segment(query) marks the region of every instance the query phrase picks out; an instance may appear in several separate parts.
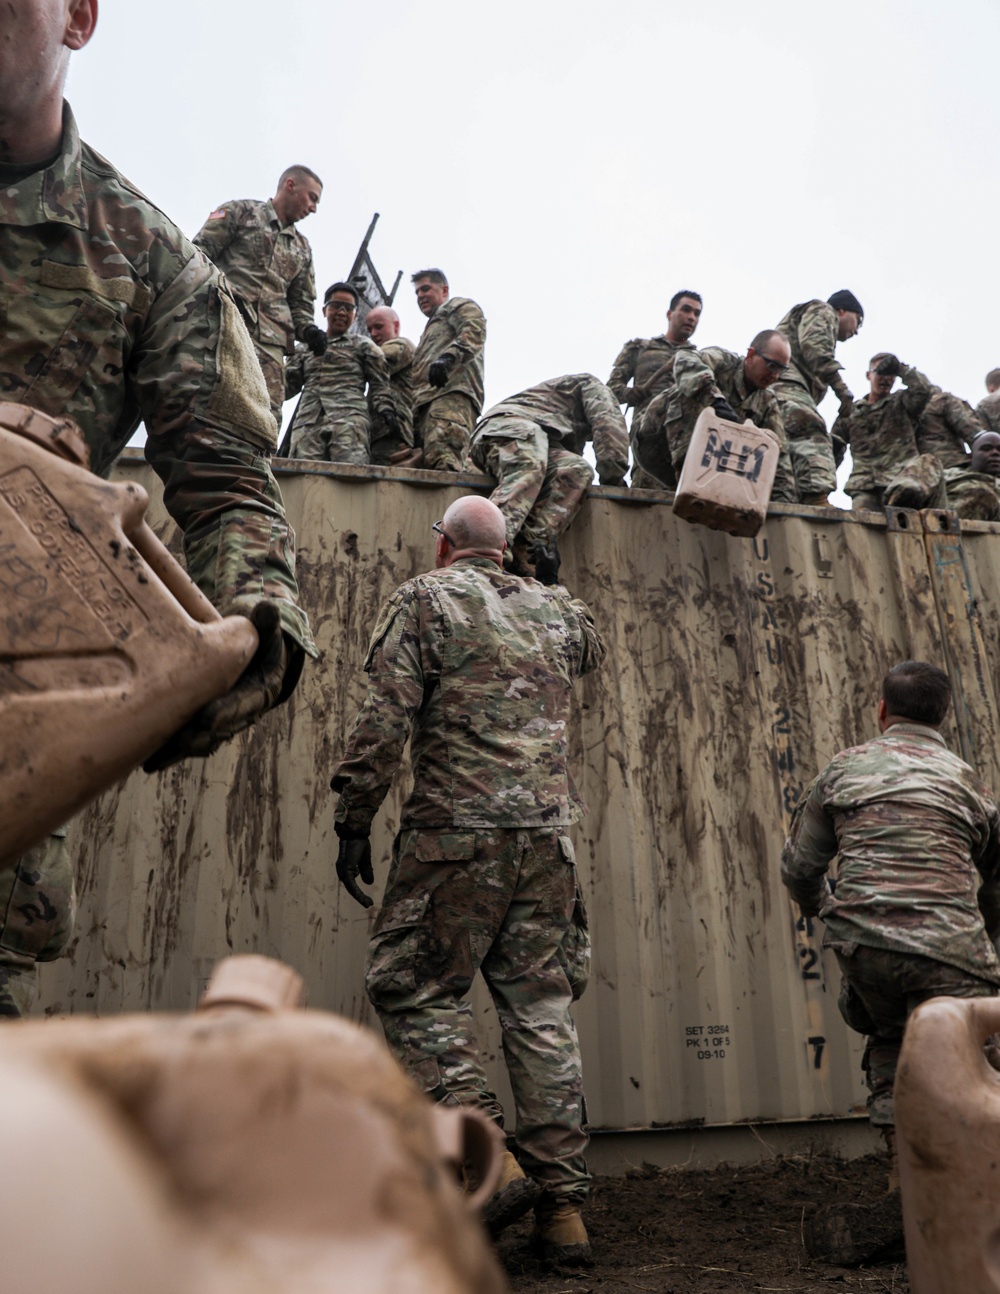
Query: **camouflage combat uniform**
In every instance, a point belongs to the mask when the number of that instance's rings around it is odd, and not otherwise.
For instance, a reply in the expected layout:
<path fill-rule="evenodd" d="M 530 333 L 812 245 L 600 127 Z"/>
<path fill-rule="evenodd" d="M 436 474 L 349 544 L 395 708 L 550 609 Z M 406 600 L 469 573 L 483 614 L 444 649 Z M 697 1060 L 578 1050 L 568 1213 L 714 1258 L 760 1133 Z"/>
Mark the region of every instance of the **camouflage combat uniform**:
<path fill-rule="evenodd" d="M 619 402 L 633 407 L 629 438 L 635 464 L 631 480 L 633 487 L 659 489 L 663 484 L 672 489 L 677 486 L 669 456 L 657 453 L 661 446 L 660 437 L 655 434 L 648 448 L 642 436 L 642 425 L 645 412 L 653 398 L 672 387 L 674 380 L 674 361 L 678 350 L 695 350 L 691 342 L 672 343 L 664 336 L 648 339 L 634 339 L 626 343 L 617 357 L 607 384 Z M 648 454 L 654 465 L 647 466 L 645 460 Z"/>
<path fill-rule="evenodd" d="M 657 397 L 647 409 L 643 430 L 649 444 L 656 436 L 669 454 L 675 476 L 679 478 L 697 419 L 703 410 L 719 397 L 726 399 L 740 418 L 774 433 L 781 447 L 771 498 L 776 501 L 797 502 L 796 485 L 779 404 L 771 388 L 751 388 L 746 381 L 743 356 L 717 347 L 710 347 L 700 351 L 692 349 L 678 355 L 674 366 L 675 386 Z"/>
<path fill-rule="evenodd" d="M 921 1002 L 935 995 L 969 997 L 994 995 L 1000 982 L 1000 963 L 991 940 L 1000 933 L 1000 814 L 992 796 L 970 767 L 949 751 L 934 727 L 900 721 L 866 744 L 840 752 L 814 781 L 795 812 L 782 856 L 781 877 L 806 916 L 819 916 L 825 924 L 825 944 L 834 949 L 845 978 L 839 1008 L 850 1027 L 869 1036 L 863 1061 L 870 1090 L 869 1113 L 873 1125 L 892 1125 L 892 1085 L 907 1015 Z M 830 862 L 839 853 L 835 893 L 825 877 Z"/>
<path fill-rule="evenodd" d="M 983 398 L 976 407 L 975 414 L 982 429 L 1000 433 L 1000 392 L 994 392 Z"/>
<path fill-rule="evenodd" d="M 486 337 L 486 320 L 479 306 L 471 299 L 450 297 L 427 319 L 412 365 L 414 442 L 423 448 L 425 468 L 458 471 L 462 469 L 475 422 L 482 409 L 484 390 L 484 349 Z M 445 355 L 457 357 L 443 388 L 433 387 L 428 380 L 430 364 Z"/>
<path fill-rule="evenodd" d="M 966 456 L 965 465 L 945 469 L 944 479 L 947 496 L 947 506 L 956 512 L 960 518 L 995 522 L 1000 521 L 1000 480 L 990 474 L 973 471 L 969 464 L 971 456 Z"/>
<path fill-rule="evenodd" d="M 289 458 L 336 462 L 364 465 L 370 463 L 373 428 L 384 409 L 395 410 L 385 357 L 374 341 L 356 334 L 348 333 L 338 337 L 328 337 L 325 353 L 317 357 L 305 346 L 298 347 L 286 366 L 286 399 L 302 393 L 292 424 Z"/>
<path fill-rule="evenodd" d="M 225 274 L 247 320 L 267 386 L 275 422 L 280 426 L 284 397 L 284 356 L 292 354 L 295 340 L 303 341 L 305 330 L 314 323 L 316 289 L 310 244 L 293 223 L 283 227 L 270 199 L 266 201 L 238 200 L 227 202 L 212 212 L 193 242 Z"/>
<path fill-rule="evenodd" d="M 566 765 L 569 694 L 575 679 L 597 667 L 605 651 L 587 607 L 559 588 L 509 575 L 487 558 L 469 557 L 400 585 L 378 617 L 365 665 L 370 677 L 367 697 L 331 784 L 340 794 L 336 822 L 356 835 L 365 835 L 399 765 L 410 732 L 414 787 L 404 807 L 385 894 L 369 947 L 366 984 L 391 1046 L 419 1085 L 439 1102 L 476 1105 L 502 1125 L 502 1109 L 486 1085 L 466 995 L 480 969 L 497 1008 L 517 1116 L 516 1136 L 523 1166 L 553 1194 L 577 1202 L 587 1193 L 581 1062 L 570 1006 L 585 984 L 589 947 L 569 828 L 583 810 Z"/>
<path fill-rule="evenodd" d="M 628 467 L 628 437 L 623 417 L 610 389 L 590 374 L 576 374 L 545 381 L 492 407 L 477 425 L 470 448 L 471 461 L 498 481 L 491 498 L 504 514 L 509 548 L 519 536 L 530 549 L 536 542 L 546 543 L 565 530 L 576 513 L 593 478 L 593 469 L 582 456 L 583 447 L 592 439 L 601 484 L 621 484 Z"/>
<path fill-rule="evenodd" d="M 394 453 L 413 446 L 413 362 L 416 348 L 409 339 L 402 337 L 388 338 L 381 346 L 389 371 L 392 398 L 400 427 L 398 436 L 383 430 L 377 424 L 373 427 L 371 457 L 373 463 L 386 465 Z"/>
<path fill-rule="evenodd" d="M 13 178 L 6 167 L 0 185 L 2 292 L 0 299 L 0 398 L 75 419 L 88 443 L 93 470 L 106 473 L 141 421 L 146 422 L 146 458 L 163 481 L 166 506 L 183 531 L 187 569 L 221 612 L 248 612 L 264 597 L 277 602 L 284 631 L 310 654 L 316 654 L 294 576 L 294 541 L 268 461 L 277 434 L 260 369 L 237 306 L 217 272 L 170 221 L 98 154 L 80 141 L 74 117 L 66 106 L 61 154 L 49 168 Z M 50 841 L 0 877 L 0 1013 L 21 1014 L 34 996 L 34 959 L 59 956 L 71 929 L 72 875 L 63 847 Z"/>
<path fill-rule="evenodd" d="M 968 457 L 966 446 L 982 428 L 976 416 L 967 402 L 935 385 L 930 385 L 931 396 L 916 422 L 916 442 L 918 453 L 934 455 L 944 469 L 964 467 Z"/>
<path fill-rule="evenodd" d="M 776 327 L 788 340 L 791 350 L 791 364 L 785 375 L 771 389 L 779 400 L 800 498 L 828 494 L 836 488 L 836 464 L 842 456 L 842 449 L 836 454 L 824 420 L 817 407 L 831 387 L 842 400 L 848 389 L 840 375 L 842 368 L 835 359 L 839 321 L 836 309 L 823 301 L 816 299 L 794 306 Z"/>
<path fill-rule="evenodd" d="M 932 389 L 926 377 L 916 369 L 903 365 L 901 373 L 904 387 L 871 403 L 866 397 L 854 403 L 848 413 L 839 415 L 834 424 L 832 436 L 851 448 L 853 467 L 845 488 L 855 509 L 883 510 L 885 506 L 944 507 L 942 466 L 933 455 L 921 455 L 918 448 L 918 423 L 929 401 Z"/>

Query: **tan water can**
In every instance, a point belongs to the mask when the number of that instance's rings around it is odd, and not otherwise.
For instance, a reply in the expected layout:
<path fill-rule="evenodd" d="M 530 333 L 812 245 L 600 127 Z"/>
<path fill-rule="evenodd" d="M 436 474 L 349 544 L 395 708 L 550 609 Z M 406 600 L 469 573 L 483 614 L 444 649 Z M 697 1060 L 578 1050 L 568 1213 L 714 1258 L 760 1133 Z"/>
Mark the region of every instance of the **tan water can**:
<path fill-rule="evenodd" d="M 719 418 L 711 408 L 706 408 L 697 420 L 685 458 L 673 504 L 673 512 L 688 521 L 739 536 L 754 536 L 765 520 L 781 449 L 777 439 L 770 431 L 748 422 L 737 424 Z"/>
<path fill-rule="evenodd" d="M 1000 1076 L 985 1059 L 983 1043 L 1000 1029 L 1000 998 L 961 999 L 935 998 L 917 1008 L 908 1021 L 895 1082 L 894 1101 L 908 1271 L 912 1294 L 996 1294 L 1000 1289 Z"/>
<path fill-rule="evenodd" d="M 0 798 L 0 866 L 7 865 L 155 751 L 203 705 L 228 690 L 254 656 L 257 632 L 244 616 L 221 617 L 143 521 L 149 498 L 136 484 L 111 484 L 88 471 L 86 446 L 74 424 L 16 404 L 0 403 Z"/>

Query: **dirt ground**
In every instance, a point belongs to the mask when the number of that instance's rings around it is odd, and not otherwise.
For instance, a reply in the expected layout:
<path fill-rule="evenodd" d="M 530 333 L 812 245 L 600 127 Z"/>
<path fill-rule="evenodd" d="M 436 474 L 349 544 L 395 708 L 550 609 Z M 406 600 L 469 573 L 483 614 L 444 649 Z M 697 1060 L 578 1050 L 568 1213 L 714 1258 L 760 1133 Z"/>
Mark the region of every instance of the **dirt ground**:
<path fill-rule="evenodd" d="M 514 1294 L 633 1294 L 637 1291 L 676 1294 L 740 1291 L 797 1291 L 814 1294 L 843 1290 L 905 1294 L 910 1289 L 903 1260 L 854 1269 L 812 1262 L 805 1251 L 803 1237 L 808 1218 L 822 1204 L 853 1201 L 877 1210 L 885 1190 L 886 1158 L 876 1155 L 849 1162 L 818 1156 L 781 1158 L 750 1166 L 723 1167 L 709 1171 L 661 1170 L 649 1165 L 624 1177 L 596 1178 L 585 1215 L 595 1254 L 595 1267 L 580 1271 L 546 1272 L 529 1249 L 530 1221 L 517 1222 L 499 1239 L 498 1248 Z"/>

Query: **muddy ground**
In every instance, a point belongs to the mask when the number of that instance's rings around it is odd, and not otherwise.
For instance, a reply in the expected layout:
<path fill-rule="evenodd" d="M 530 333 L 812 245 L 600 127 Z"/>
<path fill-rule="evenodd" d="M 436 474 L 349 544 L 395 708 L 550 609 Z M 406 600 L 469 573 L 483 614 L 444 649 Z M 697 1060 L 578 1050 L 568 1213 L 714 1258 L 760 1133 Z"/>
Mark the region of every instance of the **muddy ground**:
<path fill-rule="evenodd" d="M 779 1158 L 760 1164 L 703 1171 L 663 1170 L 648 1166 L 624 1177 L 596 1178 L 585 1216 L 595 1251 L 595 1267 L 579 1272 L 548 1272 L 537 1262 L 528 1244 L 530 1229 L 527 1219 L 514 1225 L 499 1239 L 499 1253 L 515 1294 L 630 1294 L 678 1294 L 738 1291 L 796 1291 L 813 1294 L 855 1290 L 872 1294 L 909 1292 L 904 1262 L 900 1259 L 856 1269 L 812 1261 L 805 1251 L 803 1238 L 809 1217 L 821 1204 L 851 1200 L 877 1210 L 885 1191 L 885 1157 L 873 1156 L 848 1162 L 824 1156 Z"/>

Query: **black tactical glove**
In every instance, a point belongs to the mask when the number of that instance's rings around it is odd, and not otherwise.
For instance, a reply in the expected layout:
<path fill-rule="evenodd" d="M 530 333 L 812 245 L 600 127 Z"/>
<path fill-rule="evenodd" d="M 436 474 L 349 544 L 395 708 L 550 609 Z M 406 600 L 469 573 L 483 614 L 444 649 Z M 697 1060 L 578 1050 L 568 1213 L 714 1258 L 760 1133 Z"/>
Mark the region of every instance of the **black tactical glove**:
<path fill-rule="evenodd" d="M 550 586 L 558 583 L 561 560 L 556 540 L 554 536 L 547 545 L 541 542 L 535 544 L 533 552 L 533 558 L 535 569 L 535 577 L 540 583 Z"/>
<path fill-rule="evenodd" d="M 899 376 L 901 372 L 902 366 L 899 360 L 895 355 L 890 354 L 884 356 L 876 365 L 874 371 L 876 375 L 883 376 Z"/>
<path fill-rule="evenodd" d="M 392 407 L 387 407 L 382 409 L 379 415 L 379 419 L 386 432 L 394 436 L 398 436 L 401 429 L 398 413 Z"/>
<path fill-rule="evenodd" d="M 315 356 L 321 356 L 326 352 L 328 341 L 327 334 L 315 324 L 311 324 L 303 331 L 303 341 Z"/>
<path fill-rule="evenodd" d="M 717 416 L 728 421 L 739 424 L 741 420 L 727 400 L 721 396 L 712 400 L 712 407 Z"/>
<path fill-rule="evenodd" d="M 844 387 L 836 393 L 840 402 L 839 407 L 839 414 L 845 416 L 849 415 L 852 410 L 854 402 L 854 397 L 852 392 L 848 388 Z"/>
<path fill-rule="evenodd" d="M 371 857 L 370 837 L 341 837 L 336 868 L 338 878 L 352 898 L 364 908 L 370 908 L 373 903 L 372 897 L 359 888 L 356 882 L 358 877 L 367 885 L 373 885 L 374 879 Z"/>
<path fill-rule="evenodd" d="M 242 675 L 227 693 L 206 705 L 142 765 L 147 773 L 159 771 L 185 758 L 208 756 L 227 740 L 254 723 L 257 718 L 289 695 L 298 679 L 304 659 L 303 649 L 282 632 L 277 606 L 272 602 L 261 602 L 254 607 L 249 617 L 257 631 L 259 639 L 258 649 Z"/>
<path fill-rule="evenodd" d="M 430 364 L 428 371 L 428 380 L 431 386 L 441 388 L 446 385 L 451 371 L 456 363 L 456 356 L 446 352 Z"/>

